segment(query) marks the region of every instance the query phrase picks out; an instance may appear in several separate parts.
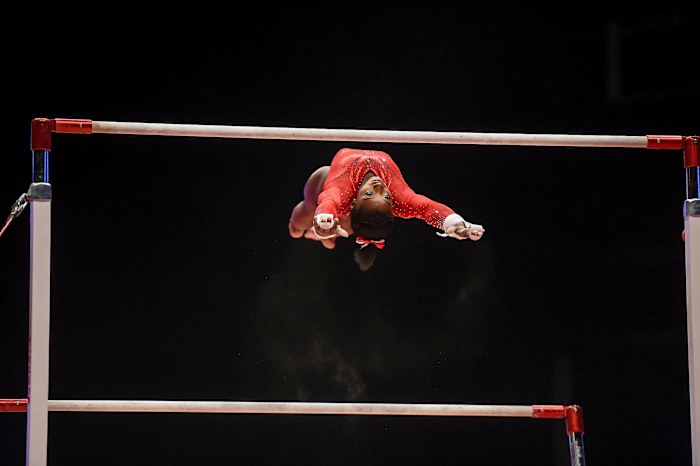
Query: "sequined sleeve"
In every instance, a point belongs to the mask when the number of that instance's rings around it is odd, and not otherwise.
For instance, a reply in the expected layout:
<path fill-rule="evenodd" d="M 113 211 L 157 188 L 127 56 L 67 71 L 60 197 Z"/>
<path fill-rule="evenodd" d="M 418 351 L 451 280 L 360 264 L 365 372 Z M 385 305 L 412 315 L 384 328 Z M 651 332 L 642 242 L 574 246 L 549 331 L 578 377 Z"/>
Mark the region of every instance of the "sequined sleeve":
<path fill-rule="evenodd" d="M 341 189 L 336 186 L 327 188 L 318 195 L 318 204 L 314 215 L 323 214 L 331 214 L 336 218 L 339 214 L 342 203 Z"/>
<path fill-rule="evenodd" d="M 324 186 L 324 190 L 319 195 L 315 215 L 326 213 L 331 214 L 335 217 L 349 215 L 351 203 L 355 196 L 355 192 L 349 179 L 341 177 L 330 179 L 330 174 Z"/>
<path fill-rule="evenodd" d="M 444 220 L 447 216 L 455 213 L 455 211 L 446 205 L 435 201 L 423 195 L 415 193 L 402 178 L 394 181 L 394 185 L 392 191 L 394 198 L 394 206 L 393 211 L 394 215 L 405 219 L 418 218 L 435 228 L 442 229 Z"/>
<path fill-rule="evenodd" d="M 355 196 L 355 190 L 349 173 L 348 160 L 352 160 L 352 156 L 354 152 L 347 149 L 341 149 L 332 160 L 327 177 L 322 190 L 317 199 L 317 207 L 314 215 L 323 214 L 331 214 L 335 217 L 342 215 L 349 215 L 350 207 L 351 203 Z"/>

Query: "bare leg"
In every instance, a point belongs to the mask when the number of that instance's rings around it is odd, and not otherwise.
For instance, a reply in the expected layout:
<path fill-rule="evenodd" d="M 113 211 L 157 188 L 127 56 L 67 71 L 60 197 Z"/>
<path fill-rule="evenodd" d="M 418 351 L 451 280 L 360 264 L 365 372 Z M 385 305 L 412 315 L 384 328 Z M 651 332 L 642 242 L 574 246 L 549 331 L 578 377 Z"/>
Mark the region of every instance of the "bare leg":
<path fill-rule="evenodd" d="M 336 244 L 336 238 L 322 239 L 317 238 L 311 230 L 314 215 L 317 205 L 318 196 L 322 190 L 330 168 L 329 166 L 323 166 L 311 174 L 304 187 L 304 200 L 298 203 L 294 208 L 291 215 L 289 225 L 289 232 L 291 237 L 296 238 L 305 238 L 321 242 L 323 246 L 329 249 L 333 249 Z M 350 220 L 348 216 L 339 218 L 340 224 L 348 233 L 352 234 L 352 229 L 350 225 Z"/>
<path fill-rule="evenodd" d="M 321 192 L 329 170 L 330 166 L 323 166 L 312 173 L 304 186 L 304 200 L 298 203 L 293 210 L 290 218 L 289 227 L 290 236 L 294 238 L 306 238 L 318 241 L 320 240 L 324 247 L 332 250 L 335 246 L 335 238 L 321 240 L 314 235 L 310 229 L 313 224 L 313 218 L 317 204 L 317 200 L 318 196 Z"/>
<path fill-rule="evenodd" d="M 303 237 L 306 230 L 310 229 L 313 223 L 313 218 L 317 203 L 317 199 L 322 189 L 330 167 L 324 166 L 319 168 L 310 175 L 304 186 L 304 199 L 296 205 L 291 214 L 289 225 L 290 236 L 294 238 L 299 238 Z"/>

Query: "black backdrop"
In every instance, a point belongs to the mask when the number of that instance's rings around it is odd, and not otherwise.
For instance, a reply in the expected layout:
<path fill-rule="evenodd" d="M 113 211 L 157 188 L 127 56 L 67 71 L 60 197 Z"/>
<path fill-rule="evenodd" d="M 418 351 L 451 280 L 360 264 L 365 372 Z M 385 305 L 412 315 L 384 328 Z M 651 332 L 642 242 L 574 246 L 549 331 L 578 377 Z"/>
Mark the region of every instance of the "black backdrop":
<path fill-rule="evenodd" d="M 580 404 L 584 410 L 586 454 L 589 465 L 690 465 L 690 432 L 682 203 L 686 197 L 682 153 L 673 151 L 238 140 L 99 135 L 56 135 L 51 156 L 52 216 L 51 399 L 284 400 L 493 404 Z M 447 1 L 431 8 L 249 5 L 235 12 L 144 14 L 106 9 L 102 12 L 25 11 L 20 32 L 5 30 L 6 120 L 0 190 L 6 211 L 31 182 L 30 123 L 34 117 L 128 121 L 339 128 L 632 135 L 698 133 L 697 12 L 668 4 L 654 11 L 605 10 L 536 4 L 479 6 Z M 51 413 L 49 422 L 48 464 L 569 464 L 564 421 L 519 419 L 67 413 Z M 328 252 L 315 242 L 290 239 L 286 224 L 307 176 L 344 146 L 381 149 L 393 154 L 412 188 L 447 204 L 488 231 L 479 243 L 440 239 L 421 221 L 400 221 L 373 268 L 364 274 L 355 266 L 349 241 Z M 29 213 L 24 213 L 0 239 L 0 398 L 26 397 L 27 379 Z M 24 464 L 25 414 L 0 414 L 0 465 Z"/>

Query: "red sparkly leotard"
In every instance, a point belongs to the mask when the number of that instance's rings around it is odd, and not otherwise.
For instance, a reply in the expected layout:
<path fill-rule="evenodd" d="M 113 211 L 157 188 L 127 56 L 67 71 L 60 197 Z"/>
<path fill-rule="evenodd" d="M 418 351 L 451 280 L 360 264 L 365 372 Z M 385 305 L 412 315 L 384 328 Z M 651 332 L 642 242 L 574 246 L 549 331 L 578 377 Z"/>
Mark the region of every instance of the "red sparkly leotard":
<path fill-rule="evenodd" d="M 349 215 L 351 210 L 351 204 L 356 195 L 364 176 L 371 171 L 385 182 L 391 193 L 394 201 L 392 212 L 394 216 L 406 219 L 417 218 L 436 228 L 446 229 L 462 218 L 449 207 L 414 192 L 406 183 L 397 165 L 387 153 L 380 151 L 343 148 L 335 155 L 331 163 L 329 172 L 323 187 L 323 191 L 318 195 L 318 203 L 315 214 L 332 214 L 334 218 L 343 215 Z M 444 220 L 450 216 L 446 225 Z"/>

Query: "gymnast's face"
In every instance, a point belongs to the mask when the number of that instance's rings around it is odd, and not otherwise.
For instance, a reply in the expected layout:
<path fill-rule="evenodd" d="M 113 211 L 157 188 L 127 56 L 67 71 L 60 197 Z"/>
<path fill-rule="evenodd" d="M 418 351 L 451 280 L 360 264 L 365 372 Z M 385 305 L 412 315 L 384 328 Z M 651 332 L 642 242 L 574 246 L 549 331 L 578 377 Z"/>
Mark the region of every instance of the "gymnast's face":
<path fill-rule="evenodd" d="M 394 202 L 392 195 L 390 191 L 383 180 L 377 176 L 373 176 L 366 181 L 358 190 L 356 197 L 353 203 L 354 207 L 364 210 L 369 209 L 386 213 L 390 215 Z"/>

